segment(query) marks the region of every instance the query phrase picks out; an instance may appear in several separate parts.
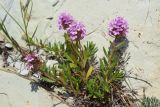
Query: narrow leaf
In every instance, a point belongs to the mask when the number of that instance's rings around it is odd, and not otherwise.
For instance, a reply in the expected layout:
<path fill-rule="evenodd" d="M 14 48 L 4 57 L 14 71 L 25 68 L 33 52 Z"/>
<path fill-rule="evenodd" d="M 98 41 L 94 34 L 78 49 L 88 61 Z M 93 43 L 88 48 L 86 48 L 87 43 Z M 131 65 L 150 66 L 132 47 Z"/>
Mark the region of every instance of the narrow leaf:
<path fill-rule="evenodd" d="M 93 67 L 91 65 L 88 71 L 86 77 L 86 81 L 90 75 L 91 75 L 93 71 Z"/>

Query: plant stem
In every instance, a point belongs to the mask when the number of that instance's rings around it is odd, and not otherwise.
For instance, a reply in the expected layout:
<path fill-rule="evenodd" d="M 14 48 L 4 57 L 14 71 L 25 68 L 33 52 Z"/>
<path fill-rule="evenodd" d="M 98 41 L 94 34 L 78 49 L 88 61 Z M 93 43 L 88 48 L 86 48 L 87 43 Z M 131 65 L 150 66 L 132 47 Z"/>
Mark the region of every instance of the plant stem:
<path fill-rule="evenodd" d="M 129 76 L 124 76 L 126 77 L 134 79 L 139 80 L 146 83 L 150 86 L 152 87 L 152 84 L 145 80 L 135 77 Z"/>

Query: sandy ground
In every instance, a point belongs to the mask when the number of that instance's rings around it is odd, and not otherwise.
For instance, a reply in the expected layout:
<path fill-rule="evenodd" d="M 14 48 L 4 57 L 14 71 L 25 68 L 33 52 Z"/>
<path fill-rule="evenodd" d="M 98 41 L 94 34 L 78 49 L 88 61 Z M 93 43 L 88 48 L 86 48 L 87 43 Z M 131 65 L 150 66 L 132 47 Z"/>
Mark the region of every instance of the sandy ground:
<path fill-rule="evenodd" d="M 36 36 L 43 39 L 48 37 L 50 42 L 59 41 L 63 41 L 63 35 L 62 37 L 63 32 L 58 32 L 57 21 L 58 15 L 62 12 L 66 11 L 72 14 L 77 20 L 82 21 L 86 26 L 88 34 L 89 33 L 96 29 L 96 31 L 84 39 L 83 42 L 90 41 L 95 41 L 99 49 L 98 56 L 101 57 L 103 56 L 102 48 L 103 46 L 107 47 L 109 43 L 108 39 L 109 40 L 113 40 L 107 35 L 107 25 L 111 19 L 117 16 L 121 16 L 125 17 L 128 21 L 129 25 L 129 31 L 128 38 L 130 42 L 127 52 L 130 53 L 131 58 L 128 65 L 127 64 L 126 70 L 131 70 L 133 74 L 138 75 L 139 78 L 144 79 L 153 84 L 153 88 L 144 83 L 140 81 L 130 80 L 132 84 L 132 88 L 138 89 L 141 95 L 142 87 L 145 87 L 147 96 L 155 96 L 160 98 L 160 53 L 160 1 L 158 0 L 33 0 L 34 8 L 33 7 L 32 17 L 29 30 L 31 34 L 35 28 L 38 23 L 39 26 L 38 31 Z M 21 22 L 20 13 L 18 3 L 19 0 L 0 0 L 1 3 L 8 9 L 12 5 L 11 10 L 10 8 L 10 13 Z M 8 17 L 6 24 L 12 35 L 14 37 L 23 45 L 25 44 L 21 39 L 22 32 L 17 29 L 19 29 L 12 20 Z M 4 11 L 0 8 L 0 17 L 2 18 L 4 15 Z M 48 20 L 47 17 L 53 17 L 53 20 Z M 103 37 L 106 36 L 107 40 Z"/>
<path fill-rule="evenodd" d="M 2 71 L 0 71 L 0 80 L 2 83 L 0 85 L 0 99 L 1 107 L 54 107 L 68 107 L 67 105 L 62 103 L 58 98 L 49 93 L 45 90 L 39 87 L 39 89 L 35 92 L 36 91 L 31 91 L 32 89 L 30 83 L 30 81 L 18 76 L 18 75 L 13 74 Z"/>

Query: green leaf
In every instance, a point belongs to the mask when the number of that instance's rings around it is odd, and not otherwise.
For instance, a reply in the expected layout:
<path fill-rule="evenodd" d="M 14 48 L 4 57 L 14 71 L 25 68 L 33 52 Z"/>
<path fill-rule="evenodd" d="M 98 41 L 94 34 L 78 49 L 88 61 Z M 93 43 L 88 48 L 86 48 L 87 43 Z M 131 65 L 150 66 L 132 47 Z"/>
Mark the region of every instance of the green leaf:
<path fill-rule="evenodd" d="M 121 42 L 116 46 L 116 48 L 120 48 L 124 46 L 125 45 L 125 41 Z"/>
<path fill-rule="evenodd" d="M 87 51 L 84 50 L 84 64 L 85 66 L 88 59 L 88 55 Z"/>
<path fill-rule="evenodd" d="M 91 65 L 88 71 L 86 76 L 86 80 L 88 80 L 88 77 L 92 74 L 93 70 L 93 67 Z"/>
<path fill-rule="evenodd" d="M 97 98 L 94 94 L 93 98 Z"/>
<path fill-rule="evenodd" d="M 76 64 L 72 63 L 70 63 L 70 67 L 72 68 L 76 68 L 78 66 Z"/>
<path fill-rule="evenodd" d="M 42 80 L 45 81 L 49 83 L 53 83 L 54 81 L 45 77 L 41 77 Z"/>
<path fill-rule="evenodd" d="M 67 59 L 73 63 L 74 63 L 74 60 L 66 53 L 64 53 L 64 55 Z"/>
<path fill-rule="evenodd" d="M 108 56 L 106 49 L 103 47 L 103 50 L 106 57 Z"/>
<path fill-rule="evenodd" d="M 33 34 L 32 35 L 32 40 L 35 35 L 37 31 L 38 27 L 38 24 L 35 29 Z"/>

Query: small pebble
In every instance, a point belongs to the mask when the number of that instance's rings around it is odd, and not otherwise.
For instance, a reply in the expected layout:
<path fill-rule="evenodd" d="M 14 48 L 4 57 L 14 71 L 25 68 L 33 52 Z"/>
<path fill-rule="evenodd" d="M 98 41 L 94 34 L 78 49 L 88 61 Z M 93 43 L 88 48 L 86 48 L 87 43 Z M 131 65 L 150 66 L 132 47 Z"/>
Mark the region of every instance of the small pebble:
<path fill-rule="evenodd" d="M 6 43 L 5 46 L 8 50 L 13 50 L 13 48 L 12 44 L 8 43 Z"/>
<path fill-rule="evenodd" d="M 46 64 L 47 67 L 50 68 L 54 66 L 52 65 L 59 63 L 57 61 L 53 60 L 48 60 Z"/>
<path fill-rule="evenodd" d="M 40 74 L 38 73 L 34 73 L 33 76 L 40 79 Z"/>
<path fill-rule="evenodd" d="M 72 97 L 68 97 L 66 100 L 67 103 L 69 103 L 69 105 L 73 105 L 74 103 L 74 98 Z"/>
<path fill-rule="evenodd" d="M 28 75 L 29 71 L 30 70 L 25 69 L 23 70 L 22 71 L 21 69 L 20 74 L 24 76 Z"/>

